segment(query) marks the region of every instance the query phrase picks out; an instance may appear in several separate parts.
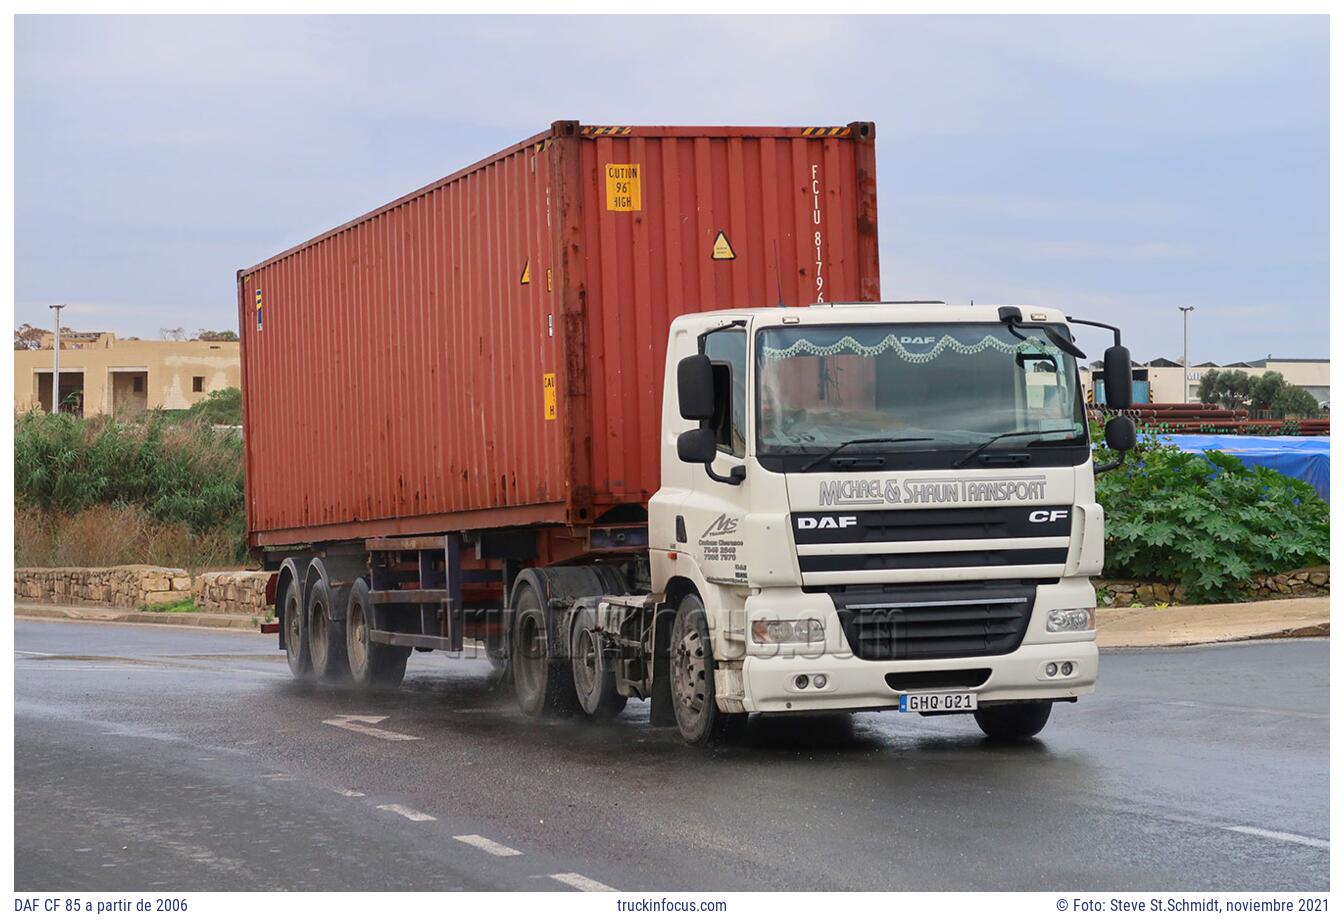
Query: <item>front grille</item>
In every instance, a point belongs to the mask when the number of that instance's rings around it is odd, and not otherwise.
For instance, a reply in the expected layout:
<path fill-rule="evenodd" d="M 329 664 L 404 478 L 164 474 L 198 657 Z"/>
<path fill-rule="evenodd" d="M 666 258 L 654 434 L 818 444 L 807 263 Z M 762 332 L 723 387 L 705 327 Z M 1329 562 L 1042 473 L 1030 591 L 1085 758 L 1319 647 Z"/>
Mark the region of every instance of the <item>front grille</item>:
<path fill-rule="evenodd" d="M 1034 600 L 1035 586 L 1029 583 L 1002 582 L 973 588 L 931 589 L 927 586 L 909 589 L 856 587 L 829 592 L 838 612 L 843 631 L 852 651 L 859 659 L 885 661 L 987 656 L 1008 654 L 1018 648 L 1025 634 Z"/>

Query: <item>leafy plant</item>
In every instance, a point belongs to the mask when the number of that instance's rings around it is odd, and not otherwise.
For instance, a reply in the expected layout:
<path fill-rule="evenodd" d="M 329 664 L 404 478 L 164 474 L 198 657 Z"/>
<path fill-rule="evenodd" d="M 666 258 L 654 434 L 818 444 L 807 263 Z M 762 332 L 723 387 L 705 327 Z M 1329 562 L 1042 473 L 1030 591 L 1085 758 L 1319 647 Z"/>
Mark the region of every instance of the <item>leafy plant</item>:
<path fill-rule="evenodd" d="M 1218 452 L 1190 454 L 1148 437 L 1125 465 L 1098 478 L 1096 494 L 1106 513 L 1106 576 L 1181 582 L 1190 601 L 1232 600 L 1243 596 L 1253 574 L 1276 573 L 1329 561 L 1329 507 L 1308 484 L 1263 467 L 1248 468 L 1237 458 Z M 1102 449 L 1096 453 L 1104 460 L 1109 452 Z"/>
<path fill-rule="evenodd" d="M 193 598 L 188 597 L 177 601 L 162 602 L 143 605 L 141 610 L 151 612 L 197 612 L 197 608 Z"/>

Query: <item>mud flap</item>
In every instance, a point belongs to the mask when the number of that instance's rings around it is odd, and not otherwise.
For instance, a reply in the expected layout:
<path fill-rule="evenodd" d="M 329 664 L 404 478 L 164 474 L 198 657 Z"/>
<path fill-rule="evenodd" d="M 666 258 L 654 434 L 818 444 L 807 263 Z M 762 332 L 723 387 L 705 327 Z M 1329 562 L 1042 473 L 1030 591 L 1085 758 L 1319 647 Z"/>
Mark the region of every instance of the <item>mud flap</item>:
<path fill-rule="evenodd" d="M 650 699 L 650 724 L 655 727 L 668 727 L 677 725 L 673 704 L 670 677 L 670 634 L 673 620 L 672 611 L 665 608 L 659 610 L 655 618 L 655 627 L 653 665 L 653 682 Z"/>

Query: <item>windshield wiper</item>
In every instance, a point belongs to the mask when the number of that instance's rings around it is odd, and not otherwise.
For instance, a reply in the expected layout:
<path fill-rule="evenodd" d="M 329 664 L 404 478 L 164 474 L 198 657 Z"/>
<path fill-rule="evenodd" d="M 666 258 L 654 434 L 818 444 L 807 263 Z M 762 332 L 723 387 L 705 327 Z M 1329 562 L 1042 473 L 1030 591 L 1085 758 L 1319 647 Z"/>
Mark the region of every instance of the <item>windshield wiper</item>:
<path fill-rule="evenodd" d="M 1001 439 L 1018 436 L 1057 434 L 1074 434 L 1076 429 L 1071 428 L 1067 429 L 1036 429 L 1004 432 L 985 440 L 952 464 L 952 468 L 960 468 L 973 459 L 988 447 Z"/>
<path fill-rule="evenodd" d="M 842 442 L 819 456 L 801 468 L 799 472 L 806 472 L 837 454 L 840 450 L 853 445 L 881 443 L 893 443 L 934 440 L 930 437 L 870 437 L 853 439 Z"/>

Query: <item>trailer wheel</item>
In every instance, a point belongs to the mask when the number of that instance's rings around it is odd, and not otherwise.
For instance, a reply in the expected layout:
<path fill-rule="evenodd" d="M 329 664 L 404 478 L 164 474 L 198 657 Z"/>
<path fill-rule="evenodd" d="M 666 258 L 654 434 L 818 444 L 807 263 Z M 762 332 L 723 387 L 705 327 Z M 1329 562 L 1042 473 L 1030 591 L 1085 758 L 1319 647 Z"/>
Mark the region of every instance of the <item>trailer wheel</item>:
<path fill-rule="evenodd" d="M 283 624 L 287 662 L 293 676 L 298 679 L 306 679 L 311 675 L 312 669 L 305 612 L 302 601 L 302 586 L 297 578 L 287 585 L 283 606 Z"/>
<path fill-rule="evenodd" d="M 510 661 L 516 697 L 524 714 L 532 717 L 573 712 L 578 704 L 572 674 L 564 663 L 552 660 L 548 646 L 548 616 L 537 590 L 530 582 L 522 582 L 515 591 L 514 602 L 513 654 Z"/>
<path fill-rule="evenodd" d="M 395 688 L 402 683 L 411 649 L 371 642 L 369 633 L 373 625 L 368 586 L 365 578 L 357 578 L 351 588 L 346 620 L 346 639 L 347 661 L 353 683 L 360 688 Z"/>
<path fill-rule="evenodd" d="M 746 728 L 747 713 L 725 713 L 719 710 L 715 701 L 714 670 L 715 666 L 707 620 L 701 598 L 691 593 L 684 598 L 679 606 L 673 623 L 669 658 L 673 709 L 682 738 L 690 744 L 707 745 L 737 740 Z"/>
<path fill-rule="evenodd" d="M 596 614 L 591 607 L 583 607 L 574 618 L 570 644 L 573 681 L 580 706 L 585 714 L 599 718 L 612 717 L 625 709 L 628 698 L 617 692 L 615 672 L 611 666 L 613 657 L 610 648 L 604 648 L 598 635 Z"/>
<path fill-rule="evenodd" d="M 981 730 L 993 741 L 1005 742 L 1026 740 L 1038 734 L 1047 723 L 1053 705 L 1051 701 L 1037 702 L 1023 702 L 988 706 L 975 712 L 974 717 Z"/>
<path fill-rule="evenodd" d="M 310 589 L 307 610 L 308 642 L 313 672 L 318 678 L 326 680 L 338 680 L 349 675 L 344 621 L 333 620 L 331 613 L 333 603 L 331 590 L 325 578 L 319 578 Z"/>

